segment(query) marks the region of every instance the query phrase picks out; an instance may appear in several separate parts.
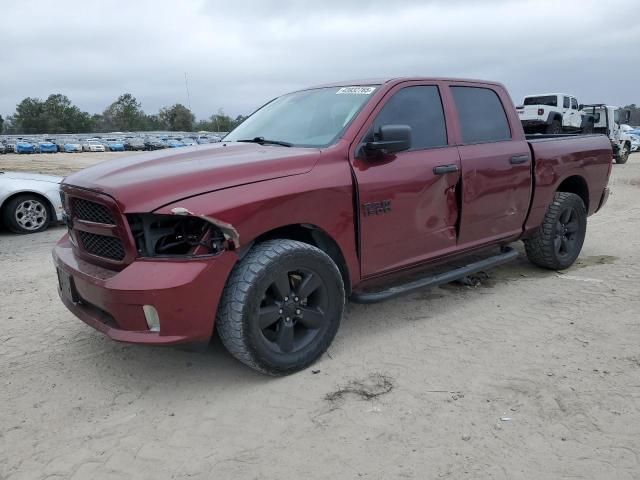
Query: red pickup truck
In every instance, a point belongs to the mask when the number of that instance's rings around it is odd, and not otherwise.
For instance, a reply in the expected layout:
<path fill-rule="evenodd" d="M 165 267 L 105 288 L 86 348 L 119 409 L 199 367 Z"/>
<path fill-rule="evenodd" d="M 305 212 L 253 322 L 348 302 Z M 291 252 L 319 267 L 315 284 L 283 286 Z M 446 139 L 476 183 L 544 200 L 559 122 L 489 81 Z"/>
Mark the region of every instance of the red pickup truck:
<path fill-rule="evenodd" d="M 240 361 L 262 372 L 275 375 L 294 372 L 311 364 L 328 348 L 338 329 L 345 301 L 375 302 L 418 289 L 449 282 L 512 259 L 518 254 L 508 244 L 523 239 L 529 260 L 548 269 L 566 269 L 576 260 L 584 241 L 588 216 L 598 211 L 607 200 L 613 150 L 607 138 L 599 135 L 526 138 L 509 95 L 500 83 L 436 78 L 404 78 L 333 84 L 294 92 L 271 100 L 217 144 L 153 152 L 104 162 L 65 178 L 61 190 L 68 231 L 53 250 L 62 302 L 80 319 L 118 341 L 148 344 L 172 344 L 210 341 L 215 325 L 226 348 Z"/>

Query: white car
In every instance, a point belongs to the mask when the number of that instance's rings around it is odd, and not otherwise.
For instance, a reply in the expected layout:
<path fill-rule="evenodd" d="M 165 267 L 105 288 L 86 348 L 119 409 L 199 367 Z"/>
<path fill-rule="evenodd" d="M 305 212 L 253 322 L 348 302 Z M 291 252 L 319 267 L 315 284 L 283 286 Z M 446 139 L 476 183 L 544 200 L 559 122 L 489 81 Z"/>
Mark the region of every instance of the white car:
<path fill-rule="evenodd" d="M 0 210 L 2 222 L 6 228 L 15 233 L 23 234 L 39 232 L 44 230 L 52 223 L 63 220 L 63 209 L 59 192 L 59 185 L 62 181 L 62 177 L 19 172 L 6 172 L 0 171 Z"/>
<path fill-rule="evenodd" d="M 103 152 L 105 151 L 105 147 L 103 144 L 96 140 L 86 140 L 82 145 L 82 151 L 93 152 Z"/>

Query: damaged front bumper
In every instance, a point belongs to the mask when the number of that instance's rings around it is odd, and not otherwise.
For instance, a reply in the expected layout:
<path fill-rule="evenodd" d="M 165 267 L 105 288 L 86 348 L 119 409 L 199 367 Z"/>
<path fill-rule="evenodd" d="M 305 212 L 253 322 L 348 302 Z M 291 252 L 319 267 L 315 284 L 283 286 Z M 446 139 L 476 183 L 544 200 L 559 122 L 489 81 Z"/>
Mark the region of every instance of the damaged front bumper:
<path fill-rule="evenodd" d="M 53 257 L 58 272 L 60 297 L 69 310 L 86 323 L 117 341 L 146 344 L 171 344 L 208 342 L 212 334 L 219 301 L 227 279 L 237 259 L 235 251 L 224 251 L 217 255 L 199 258 L 177 259 L 140 258 L 118 271 L 101 267 L 81 259 L 74 254 L 69 238 L 66 234 L 54 248 Z M 160 326 L 150 324 L 149 314 L 153 310 Z"/>

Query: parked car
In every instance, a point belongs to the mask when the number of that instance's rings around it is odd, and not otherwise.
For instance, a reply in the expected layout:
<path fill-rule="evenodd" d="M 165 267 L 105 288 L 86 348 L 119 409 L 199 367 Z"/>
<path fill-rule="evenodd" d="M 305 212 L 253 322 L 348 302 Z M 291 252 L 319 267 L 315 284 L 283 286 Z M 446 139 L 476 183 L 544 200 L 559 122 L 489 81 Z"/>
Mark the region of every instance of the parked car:
<path fill-rule="evenodd" d="M 536 133 L 543 132 L 549 134 L 560 134 L 564 132 L 574 132 L 593 133 L 594 121 L 593 117 L 581 111 L 581 107 L 574 96 L 561 93 L 526 95 L 521 106 L 516 107 L 520 120 L 526 133 Z"/>
<path fill-rule="evenodd" d="M 45 229 L 53 222 L 62 220 L 63 212 L 59 192 L 59 185 L 62 179 L 61 177 L 18 172 L 0 172 L 0 211 L 3 225 L 13 232 L 22 234 L 39 232 Z"/>
<path fill-rule="evenodd" d="M 598 212 L 607 200 L 612 151 L 610 142 L 602 135 L 527 139 L 506 89 L 498 83 L 423 78 L 393 79 L 365 85 L 339 84 L 298 91 L 268 102 L 226 137 L 224 143 L 165 154 L 147 154 L 144 161 L 132 156 L 72 173 L 61 186 L 66 206 L 79 202 L 89 209 L 69 209 L 72 240 L 66 234 L 53 250 L 62 302 L 80 319 L 118 341 L 148 344 L 208 343 L 215 326 L 224 345 L 238 360 L 261 372 L 276 375 L 292 373 L 313 363 L 330 345 L 340 324 L 346 299 L 368 303 L 452 281 L 516 258 L 519 253 L 508 245 L 523 239 L 528 258 L 535 264 L 553 271 L 570 267 L 579 256 L 586 234 L 587 216 Z"/>
<path fill-rule="evenodd" d="M 124 142 L 124 146 L 125 150 L 132 151 L 140 151 L 146 149 L 145 140 L 140 137 L 135 137 L 128 139 Z"/>
<path fill-rule="evenodd" d="M 171 139 L 167 139 L 165 144 L 167 148 L 175 148 L 184 147 L 185 145 L 183 142 L 177 139 L 169 138 Z"/>
<path fill-rule="evenodd" d="M 188 137 L 184 137 L 179 140 L 180 141 L 182 142 L 184 146 L 194 146 L 199 144 L 197 143 L 195 139 Z"/>
<path fill-rule="evenodd" d="M 5 153 L 13 153 L 15 152 L 15 148 L 16 142 L 15 140 L 4 140 L 3 143 L 5 149 Z"/>
<path fill-rule="evenodd" d="M 40 153 L 57 153 L 58 151 L 56 144 L 50 141 L 41 141 L 37 143 L 37 151 Z"/>
<path fill-rule="evenodd" d="M 82 150 L 88 152 L 104 152 L 105 148 L 103 144 L 97 140 L 93 140 L 89 139 L 91 140 L 87 140 L 82 143 Z"/>
<path fill-rule="evenodd" d="M 31 154 L 35 153 L 36 149 L 34 144 L 32 142 L 25 140 L 18 140 L 15 145 L 15 153 L 21 154 L 28 153 L 26 154 Z"/>
<path fill-rule="evenodd" d="M 629 136 L 631 140 L 631 152 L 635 152 L 640 151 L 640 131 L 638 130 L 633 130 L 625 132 L 629 135 Z"/>
<path fill-rule="evenodd" d="M 78 140 L 72 139 L 65 139 L 63 145 L 63 151 L 66 153 L 73 153 L 82 152 L 83 150 L 82 145 Z"/>
<path fill-rule="evenodd" d="M 164 142 L 157 138 L 150 137 L 145 139 L 145 146 L 147 150 L 157 150 L 166 148 L 166 144 Z"/>
<path fill-rule="evenodd" d="M 105 141 L 109 151 L 125 151 L 125 148 L 124 143 L 122 140 L 115 138 L 107 138 Z"/>
<path fill-rule="evenodd" d="M 4 143 L 0 143 L 0 154 L 5 154 L 6 152 L 6 148 Z"/>

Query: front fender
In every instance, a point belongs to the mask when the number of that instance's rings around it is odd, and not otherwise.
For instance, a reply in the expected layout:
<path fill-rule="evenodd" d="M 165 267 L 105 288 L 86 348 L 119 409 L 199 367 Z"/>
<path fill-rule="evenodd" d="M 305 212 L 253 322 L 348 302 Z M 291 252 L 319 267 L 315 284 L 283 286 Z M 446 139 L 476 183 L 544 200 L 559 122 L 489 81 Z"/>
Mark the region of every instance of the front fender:
<path fill-rule="evenodd" d="M 322 230 L 333 239 L 340 249 L 346 263 L 352 283 L 359 281 L 359 264 L 357 254 L 352 180 L 348 163 L 344 161 L 329 161 L 315 167 L 310 173 L 275 179 L 224 189 L 178 201 L 155 210 L 154 213 L 165 214 L 189 214 L 206 217 L 230 226 L 237 231 L 239 244 L 236 249 L 248 245 L 261 235 L 282 227 L 292 225 L 312 225 Z"/>

